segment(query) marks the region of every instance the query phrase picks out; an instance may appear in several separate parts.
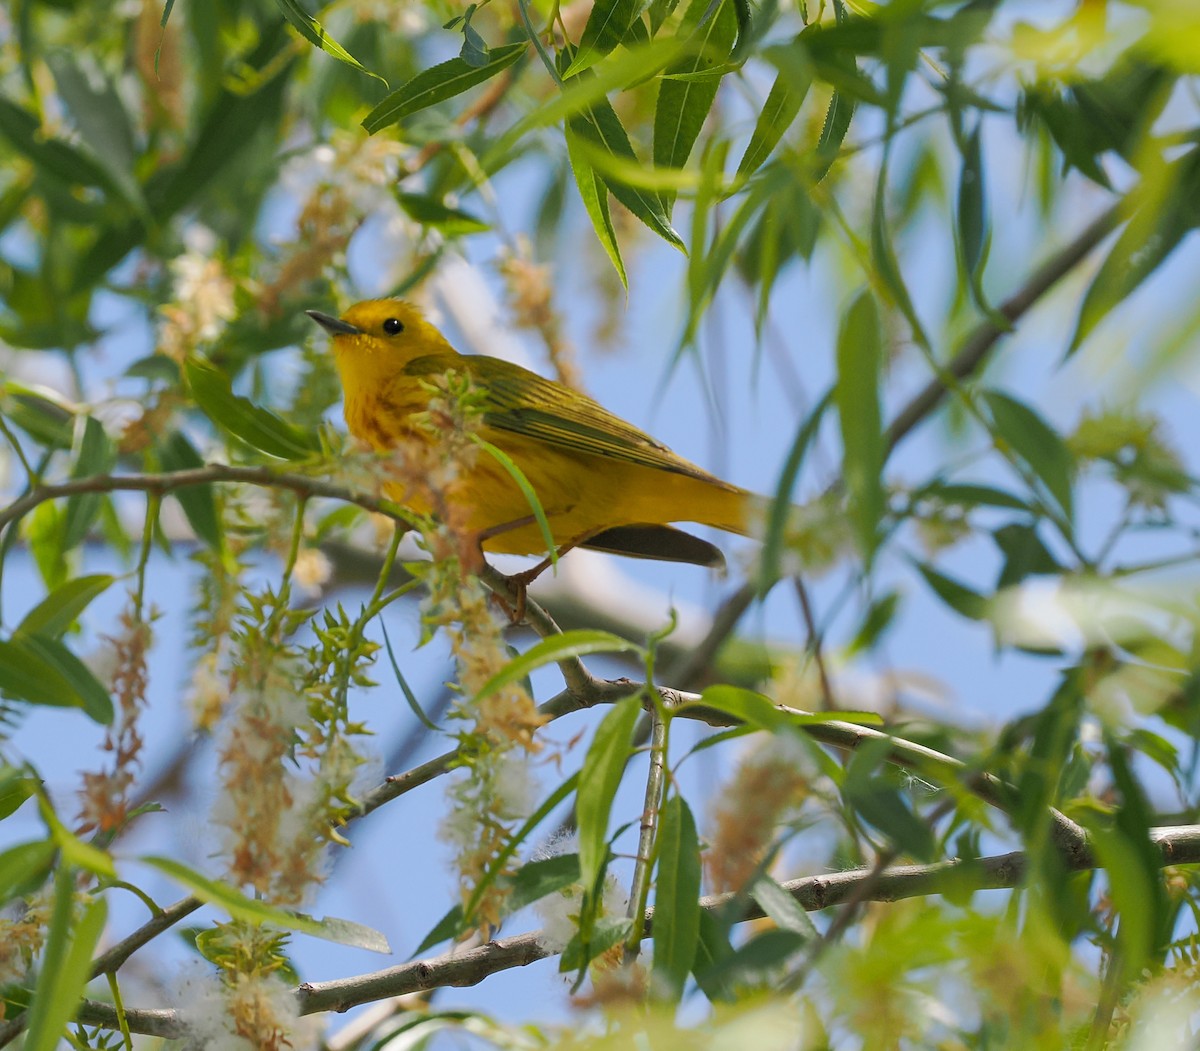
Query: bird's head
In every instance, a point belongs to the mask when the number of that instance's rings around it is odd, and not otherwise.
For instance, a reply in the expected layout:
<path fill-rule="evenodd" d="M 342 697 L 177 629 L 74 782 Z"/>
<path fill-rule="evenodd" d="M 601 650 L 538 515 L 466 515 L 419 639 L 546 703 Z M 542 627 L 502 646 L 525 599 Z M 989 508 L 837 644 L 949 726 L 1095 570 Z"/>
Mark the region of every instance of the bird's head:
<path fill-rule="evenodd" d="M 330 335 L 336 362 L 344 380 L 350 375 L 391 374 L 415 358 L 430 354 L 453 351 L 439 331 L 425 319 L 417 307 L 400 299 L 375 299 L 361 302 L 351 307 L 339 318 L 312 309 L 305 312 Z"/>

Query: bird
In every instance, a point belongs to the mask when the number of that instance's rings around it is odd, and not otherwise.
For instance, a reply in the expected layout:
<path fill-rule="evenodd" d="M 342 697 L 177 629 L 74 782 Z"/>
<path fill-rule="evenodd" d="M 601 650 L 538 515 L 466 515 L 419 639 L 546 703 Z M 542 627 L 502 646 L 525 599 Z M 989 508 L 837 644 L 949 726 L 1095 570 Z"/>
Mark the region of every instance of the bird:
<path fill-rule="evenodd" d="M 725 563 L 719 547 L 673 526 L 676 522 L 696 523 L 747 536 L 769 501 L 704 471 L 582 393 L 504 359 L 459 353 L 412 302 L 386 297 L 358 302 L 338 317 L 311 309 L 305 313 L 328 333 L 344 394 L 344 414 L 349 433 L 378 452 L 392 451 L 406 442 L 437 440 L 413 418 L 428 407 L 432 381 L 452 370 L 466 375 L 479 393 L 482 410 L 477 435 L 511 458 L 530 483 L 544 512 L 558 555 L 576 546 L 639 558 L 720 567 Z M 544 557 L 548 547 L 526 496 L 497 458 L 480 454 L 457 493 L 466 502 L 465 519 L 484 552 Z M 417 494 L 393 485 L 388 496 L 418 514 L 431 512 Z"/>

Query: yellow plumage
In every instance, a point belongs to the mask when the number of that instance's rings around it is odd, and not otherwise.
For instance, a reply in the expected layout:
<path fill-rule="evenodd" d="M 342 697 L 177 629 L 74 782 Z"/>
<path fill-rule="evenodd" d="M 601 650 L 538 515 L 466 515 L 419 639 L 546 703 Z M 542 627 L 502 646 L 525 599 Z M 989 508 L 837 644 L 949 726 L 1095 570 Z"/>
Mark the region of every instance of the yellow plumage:
<path fill-rule="evenodd" d="M 359 302 L 338 319 L 315 311 L 307 313 L 331 334 L 335 360 L 344 388 L 346 422 L 351 434 L 383 452 L 405 441 L 436 441 L 427 430 L 413 426 L 412 416 L 427 409 L 431 393 L 425 383 L 452 370 L 467 374 L 484 396 L 480 437 L 505 452 L 519 467 L 539 497 L 557 546 L 589 546 L 635 556 L 713 564 L 721 560 L 716 548 L 666 525 L 676 522 L 694 522 L 744 534 L 761 499 L 706 472 L 578 392 L 504 360 L 459 354 L 414 306 L 398 299 Z M 538 526 L 530 522 L 531 507 L 512 478 L 493 457 L 481 455 L 461 491 L 469 528 L 483 536 L 483 549 L 497 553 L 544 554 L 545 544 Z M 429 513 L 413 494 L 397 492 L 393 498 L 420 513 Z"/>

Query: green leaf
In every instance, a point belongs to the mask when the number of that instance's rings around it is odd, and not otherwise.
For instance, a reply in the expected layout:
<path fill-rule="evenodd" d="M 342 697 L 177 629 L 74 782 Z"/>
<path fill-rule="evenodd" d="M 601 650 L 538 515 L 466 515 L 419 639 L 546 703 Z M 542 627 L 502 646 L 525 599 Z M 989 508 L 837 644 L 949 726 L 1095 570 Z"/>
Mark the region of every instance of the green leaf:
<path fill-rule="evenodd" d="M 640 709 L 637 697 L 628 697 L 616 704 L 600 723 L 585 758 L 579 781 L 576 810 L 579 839 L 580 878 L 586 890 L 594 889 L 607 861 L 607 827 L 612 804 L 630 754 L 631 737 Z"/>
<path fill-rule="evenodd" d="M 275 414 L 254 404 L 246 398 L 233 394 L 229 378 L 208 361 L 197 357 L 187 359 L 185 368 L 192 394 L 202 411 L 215 423 L 253 448 L 279 458 L 292 460 L 308 458 L 321 447 L 315 437 L 288 423 Z"/>
<path fill-rule="evenodd" d="M 28 1026 L 23 1045 L 24 1051 L 55 1051 L 77 1009 L 90 973 L 92 955 L 102 933 L 107 917 L 107 907 L 104 899 L 98 896 L 85 909 L 77 924 L 73 922 L 75 889 L 73 871 L 65 865 L 59 868 L 52 916 L 39 978 L 28 1012 Z"/>
<path fill-rule="evenodd" d="M 746 688 L 725 684 L 719 684 L 705 688 L 697 704 L 684 707 L 708 707 L 730 716 L 754 728 L 772 733 L 777 733 L 808 725 L 837 720 L 864 725 L 880 725 L 884 721 L 877 713 L 840 710 L 834 713 L 802 713 L 781 710 L 773 700 L 765 695 Z"/>
<path fill-rule="evenodd" d="M 995 507 L 1025 511 L 1031 511 L 1028 502 L 1012 494 L 994 487 L 972 483 L 934 483 L 919 491 L 914 497 L 918 500 L 927 496 L 931 497 L 945 504 L 958 505 L 970 508 L 981 506 Z"/>
<path fill-rule="evenodd" d="M 581 36 L 578 49 L 572 61 L 562 75 L 564 80 L 589 67 L 608 54 L 623 42 L 640 7 L 640 0 L 598 0 L 593 6 Z"/>
<path fill-rule="evenodd" d="M 695 958 L 694 972 L 698 986 L 712 1003 L 736 1000 L 736 991 L 731 983 L 721 978 L 723 965 L 733 956 L 735 951 L 729 939 L 727 925 L 719 920 L 712 910 L 701 909 L 699 919 L 699 936 Z"/>
<path fill-rule="evenodd" d="M 556 544 L 542 505 L 533 487 L 515 461 L 500 449 L 477 435 L 472 435 L 473 440 L 502 466 L 517 486 L 532 511 L 538 526 L 552 565 L 556 566 L 558 557 Z"/>
<path fill-rule="evenodd" d="M 736 172 L 739 178 L 748 177 L 766 161 L 797 116 L 812 83 L 812 73 L 797 40 L 791 46 L 767 48 L 762 54 L 779 68 L 779 72 L 759 113 L 754 130 Z"/>
<path fill-rule="evenodd" d="M 32 390 L 10 380 L 3 384 L 3 411 L 5 416 L 41 445 L 58 449 L 66 449 L 72 446 L 75 414 L 69 405 L 49 392 Z"/>
<path fill-rule="evenodd" d="M 570 939 L 559 960 L 559 973 L 580 970 L 599 957 L 627 940 L 632 929 L 632 920 L 625 918 L 604 918 L 593 924 L 586 942 L 578 933 Z"/>
<path fill-rule="evenodd" d="M 108 691 L 82 661 L 60 641 L 36 635 L 28 636 L 14 636 L 9 645 L 19 645 L 34 654 L 53 670 L 56 679 L 66 685 L 66 692 L 60 695 L 73 698 L 70 706 L 78 706 L 93 720 L 103 725 L 111 724 L 114 714 L 113 703 Z"/>
<path fill-rule="evenodd" d="M 750 895 L 763 911 L 780 929 L 792 932 L 808 941 L 813 941 L 820 936 L 812 920 L 802 906 L 778 883 L 765 873 L 758 876 L 750 889 Z"/>
<path fill-rule="evenodd" d="M 111 698 L 85 666 L 57 640 L 35 636 L 17 635 L 6 641 L 0 640 L 0 692 L 9 697 L 38 705 L 82 708 L 96 721 L 106 725 L 111 721 L 113 713 Z"/>
<path fill-rule="evenodd" d="M 699 898 L 701 878 L 699 843 L 694 819 L 684 799 L 676 794 L 669 799 L 663 809 L 656 847 L 658 854 L 657 878 L 652 933 L 654 947 L 653 974 L 657 986 L 674 1003 L 681 998 L 688 975 L 694 968 L 699 937 Z"/>
<path fill-rule="evenodd" d="M 835 161 L 851 124 L 855 106 L 854 98 L 845 92 L 835 90 L 831 98 L 819 140 L 815 149 L 816 162 L 813 178 L 813 182 L 819 182 L 825 177 Z M 851 53 L 837 53 L 837 65 L 849 73 L 857 73 L 857 66 Z M 843 18 L 844 5 L 835 1 L 839 24 Z M 819 24 L 815 24 L 801 33 L 801 38 L 819 28 Z"/>
<path fill-rule="evenodd" d="M 832 400 L 834 392 L 830 389 L 817 403 L 802 423 L 791 446 L 771 503 L 759 559 L 759 595 L 765 595 L 778 579 L 782 555 L 787 539 L 787 527 L 793 511 L 792 495 L 807 453 L 817 433 L 825 412 Z"/>
<path fill-rule="evenodd" d="M 1073 515 L 1072 479 L 1075 463 L 1065 441 L 1035 412 L 1026 405 L 999 391 L 989 390 L 982 395 L 990 412 L 995 429 L 995 434 L 1032 470 L 1061 509 L 1069 521 Z"/>
<path fill-rule="evenodd" d="M 212 484 L 176 488 L 172 494 L 179 504 L 192 530 L 201 541 L 213 550 L 219 552 L 224 547 L 223 535 Z M 204 461 L 189 440 L 179 431 L 175 431 L 158 448 L 159 459 L 164 470 L 172 472 L 198 468 L 204 466 Z"/>
<path fill-rule="evenodd" d="M 494 76 L 518 61 L 528 48 L 525 41 L 494 48 L 489 51 L 487 65 L 473 66 L 459 56 L 421 72 L 384 98 L 363 120 L 362 124 L 369 134 L 373 134 L 423 109 L 454 97 Z"/>
<path fill-rule="evenodd" d="M 877 309 L 872 294 L 867 289 L 856 298 L 843 318 L 837 341 L 837 380 L 835 388 L 844 452 L 844 476 L 850 500 L 850 510 L 864 559 L 870 563 L 878 543 L 886 507 L 881 475 L 885 456 L 879 399 L 879 382 L 883 356 L 882 337 Z"/>
<path fill-rule="evenodd" d="M 38 117 L 6 98 L 0 95 L 0 138 L 7 140 L 11 147 L 24 156 L 39 172 L 68 186 L 88 186 L 102 189 L 123 198 L 123 191 L 91 151 L 50 134 Z"/>
<path fill-rule="evenodd" d="M 1096 273 L 1084 297 L 1075 329 L 1067 353 L 1072 354 L 1111 310 L 1129 296 L 1174 252 L 1186 235 L 1200 225 L 1200 148 L 1193 148 L 1187 155 L 1159 170 L 1152 169 L 1126 200 L 1133 214 Z"/>
<path fill-rule="evenodd" d="M 973 298 L 982 309 L 988 309 L 982 293 L 982 274 L 990 232 L 986 201 L 985 172 L 982 163 L 980 138 L 982 123 L 979 122 L 962 145 L 962 164 L 959 181 L 957 209 L 957 228 L 959 253 Z"/>
<path fill-rule="evenodd" d="M 475 698 L 475 703 L 490 696 L 511 683 L 525 678 L 534 670 L 547 664 L 593 653 L 643 653 L 642 648 L 633 643 L 614 634 L 599 630 L 577 629 L 546 637 L 519 656 L 514 658 L 481 687 Z"/>
<path fill-rule="evenodd" d="M 48 639 L 58 639 L 67 631 L 92 601 L 112 585 L 116 578 L 108 574 L 93 574 L 70 579 L 54 590 L 24 616 L 14 635 L 38 635 Z"/>
<path fill-rule="evenodd" d="M 996 585 L 997 590 L 1015 585 L 1030 575 L 1052 575 L 1062 572 L 1062 568 L 1038 535 L 1036 526 L 1025 523 L 1010 523 L 993 531 L 992 536 L 998 547 L 1006 557 Z"/>
<path fill-rule="evenodd" d="M 608 189 L 591 164 L 578 136 L 568 122 L 564 130 L 564 135 L 571 167 L 579 193 L 600 244 L 620 277 L 623 288 L 628 289 L 628 280 L 611 217 L 608 201 Z"/>
<path fill-rule="evenodd" d="M 450 207 L 428 195 L 397 191 L 396 197 L 403 210 L 415 221 L 438 230 L 448 237 L 457 237 L 485 231 L 491 228 L 488 223 L 466 212 Z"/>
<path fill-rule="evenodd" d="M 660 82 L 654 118 L 653 157 L 655 166 L 670 169 L 682 168 L 690 155 L 718 92 L 722 74 L 717 71 L 729 56 L 737 36 L 737 18 L 732 0 L 692 0 L 679 35 L 690 32 L 688 43 L 692 53 L 666 69 Z M 664 211 L 669 215 L 673 194 L 663 193 Z M 673 77 L 699 75 L 699 79 L 669 79 Z"/>
<path fill-rule="evenodd" d="M 855 752 L 847 765 L 845 778 L 841 787 L 843 799 L 866 821 L 883 834 L 900 849 L 922 861 L 932 861 L 936 855 L 936 845 L 933 830 L 924 818 L 913 810 L 897 789 L 886 781 L 880 770 L 890 746 L 889 741 L 869 741 Z"/>
<path fill-rule="evenodd" d="M 159 870 L 189 890 L 201 900 L 224 909 L 232 918 L 254 924 L 270 924 L 336 943 L 386 954 L 391 952 L 386 937 L 377 930 L 349 921 L 331 917 L 318 920 L 304 914 L 274 907 L 260 900 L 251 899 L 229 885 L 210 879 L 174 859 L 144 854 L 138 860 Z"/>
<path fill-rule="evenodd" d="M 568 119 L 568 126 L 579 140 L 619 159 L 637 163 L 637 158 L 627 134 L 611 104 L 605 97 L 594 103 L 583 113 Z M 685 250 L 683 242 L 671 225 L 667 212 L 659 195 L 627 184 L 612 176 L 603 178 L 612 193 L 629 211 L 653 232 L 681 251 Z"/>
<path fill-rule="evenodd" d="M 315 46 L 344 64 L 381 82 L 387 84 L 385 79 L 366 68 L 327 33 L 323 26 L 306 11 L 294 0 L 276 0 L 276 4 L 287 20 L 303 37 Z"/>
<path fill-rule="evenodd" d="M 908 321 L 915 342 L 926 350 L 930 350 L 930 342 L 918 317 L 906 284 L 889 235 L 886 210 L 887 194 L 887 153 L 880 167 L 874 197 L 871 230 L 871 248 L 872 258 L 876 271 L 892 301 Z"/>
<path fill-rule="evenodd" d="M 0 803 L 0 821 L 8 817 L 18 809 L 30 798 L 36 795 L 41 782 L 33 776 L 17 771 L 12 767 L 0 768 Z"/>
<path fill-rule="evenodd" d="M 116 449 L 106 435 L 100 422 L 90 415 L 76 418 L 76 456 L 70 475 L 73 481 L 107 474 L 116 463 Z M 69 551 L 83 541 L 99 513 L 103 495 L 99 492 L 78 494 L 68 498 L 63 527 L 62 551 Z"/>
<path fill-rule="evenodd" d="M 968 619 L 983 620 L 987 618 L 990 605 L 989 601 L 985 596 L 961 583 L 939 572 L 926 563 L 916 562 L 915 566 L 938 597 L 949 607 Z"/>
<path fill-rule="evenodd" d="M 879 599 L 872 601 L 860 625 L 847 649 L 848 656 L 871 650 L 893 622 L 900 603 L 900 593 L 896 591 L 888 591 Z"/>
<path fill-rule="evenodd" d="M 57 848 L 53 840 L 39 840 L 14 846 L 0 853 L 0 905 L 32 893 L 42 886 L 52 869 Z"/>

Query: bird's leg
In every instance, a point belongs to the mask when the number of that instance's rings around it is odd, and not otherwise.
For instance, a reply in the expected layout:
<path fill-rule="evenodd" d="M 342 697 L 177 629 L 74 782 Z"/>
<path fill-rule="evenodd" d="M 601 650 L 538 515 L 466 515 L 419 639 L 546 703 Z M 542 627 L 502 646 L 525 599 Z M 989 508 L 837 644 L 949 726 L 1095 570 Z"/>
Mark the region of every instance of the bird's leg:
<path fill-rule="evenodd" d="M 547 557 L 529 569 L 512 575 L 507 578 L 514 590 L 516 598 L 516 607 L 509 612 L 513 623 L 518 624 L 524 620 L 527 593 L 528 587 L 560 558 L 584 540 L 587 536 L 582 536 L 564 544 L 557 549 L 553 557 Z"/>

